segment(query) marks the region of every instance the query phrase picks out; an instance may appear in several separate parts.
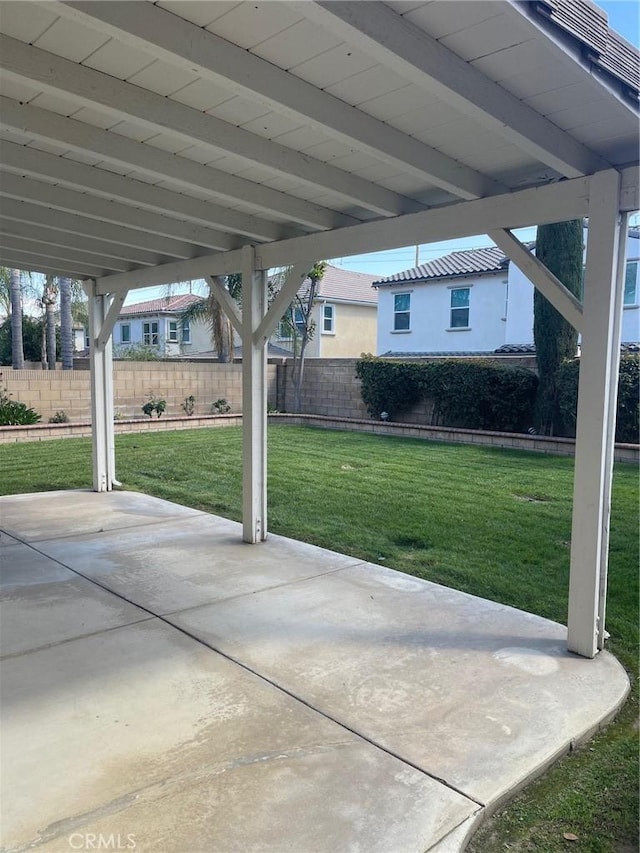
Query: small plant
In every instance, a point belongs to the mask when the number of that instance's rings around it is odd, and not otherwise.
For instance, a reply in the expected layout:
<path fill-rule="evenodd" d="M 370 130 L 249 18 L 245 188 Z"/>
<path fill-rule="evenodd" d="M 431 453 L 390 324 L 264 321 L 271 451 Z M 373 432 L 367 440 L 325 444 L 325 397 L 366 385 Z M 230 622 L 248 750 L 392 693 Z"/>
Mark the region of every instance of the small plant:
<path fill-rule="evenodd" d="M 62 410 L 57 410 L 53 416 L 49 418 L 49 423 L 69 423 L 70 419 L 66 413 Z"/>
<path fill-rule="evenodd" d="M 119 346 L 114 348 L 113 358 L 129 361 L 160 361 L 158 350 L 148 345 L 140 344 L 131 344 L 129 345 Z"/>
<path fill-rule="evenodd" d="M 231 406 L 225 398 L 221 398 L 215 401 L 214 401 L 211 407 L 211 414 L 225 414 L 231 411 Z"/>
<path fill-rule="evenodd" d="M 196 399 L 194 395 L 187 396 L 182 404 L 182 407 L 188 417 L 193 416 L 195 409 L 195 401 Z"/>
<path fill-rule="evenodd" d="M 117 409 L 115 409 L 114 412 L 113 417 L 114 421 L 120 421 L 124 419 L 124 414 Z"/>
<path fill-rule="evenodd" d="M 37 423 L 41 420 L 41 416 L 33 409 L 20 402 L 12 400 L 7 388 L 0 386 L 0 426 L 27 425 L 31 425 Z M 0 373 L 0 383 L 2 380 L 2 373 Z"/>
<path fill-rule="evenodd" d="M 150 418 L 155 410 L 158 418 L 160 418 L 162 414 L 166 409 L 166 399 L 156 397 L 151 393 L 147 402 L 141 407 L 144 414 Z"/>

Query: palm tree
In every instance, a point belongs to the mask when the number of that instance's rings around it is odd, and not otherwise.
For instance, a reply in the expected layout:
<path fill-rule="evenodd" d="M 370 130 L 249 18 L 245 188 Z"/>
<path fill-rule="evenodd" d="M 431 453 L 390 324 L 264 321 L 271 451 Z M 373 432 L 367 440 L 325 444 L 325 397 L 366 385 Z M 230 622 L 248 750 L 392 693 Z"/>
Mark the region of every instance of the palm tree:
<path fill-rule="evenodd" d="M 199 321 L 206 323 L 210 330 L 213 346 L 217 354 L 218 362 L 227 363 L 233 359 L 233 328 L 228 318 L 210 288 L 207 296 L 197 302 L 192 303 L 182 314 L 182 321 L 191 323 Z M 226 277 L 226 286 L 233 298 L 239 303 L 241 298 L 241 277 L 238 273 Z"/>
<path fill-rule="evenodd" d="M 14 369 L 24 369 L 24 356 L 22 330 L 22 303 L 21 280 L 20 270 L 12 269 L 9 272 L 10 305 L 11 310 L 12 352 L 12 365 Z"/>

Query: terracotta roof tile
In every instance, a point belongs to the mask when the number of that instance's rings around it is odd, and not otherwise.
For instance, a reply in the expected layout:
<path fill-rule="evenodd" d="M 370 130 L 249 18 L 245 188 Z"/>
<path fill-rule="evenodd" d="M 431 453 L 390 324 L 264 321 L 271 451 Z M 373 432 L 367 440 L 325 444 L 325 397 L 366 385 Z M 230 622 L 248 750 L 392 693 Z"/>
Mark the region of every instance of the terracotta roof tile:
<path fill-rule="evenodd" d="M 122 308 L 120 316 L 127 315 L 169 313 L 179 313 L 183 311 L 195 302 L 201 301 L 201 297 L 190 294 L 183 294 L 131 304 Z"/>

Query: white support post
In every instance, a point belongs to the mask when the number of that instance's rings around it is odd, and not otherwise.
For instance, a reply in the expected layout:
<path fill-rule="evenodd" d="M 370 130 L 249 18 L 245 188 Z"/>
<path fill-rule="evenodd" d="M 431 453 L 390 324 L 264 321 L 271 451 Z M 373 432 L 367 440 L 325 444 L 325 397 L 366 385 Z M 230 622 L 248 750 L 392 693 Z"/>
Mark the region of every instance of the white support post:
<path fill-rule="evenodd" d="M 84 287 L 89 299 L 90 370 L 91 382 L 93 489 L 98 492 L 111 491 L 114 485 L 118 485 L 115 475 L 115 447 L 113 417 L 113 387 L 112 330 L 127 293 L 126 289 L 114 296 L 96 294 L 96 280 L 84 281 Z"/>
<path fill-rule="evenodd" d="M 605 636 L 604 620 L 609 539 L 610 498 L 614 442 L 623 289 L 624 249 L 627 235 L 621 235 L 621 226 L 627 222 L 619 213 L 620 176 L 615 170 L 594 174 L 591 183 L 589 209 L 589 224 L 583 304 L 583 313 L 577 424 L 568 620 L 568 649 L 591 659 L 603 647 Z"/>
<path fill-rule="evenodd" d="M 243 541 L 250 543 L 256 543 L 267 538 L 267 496 L 266 492 L 267 470 L 267 423 L 266 340 L 255 341 L 255 333 L 266 313 L 267 305 L 267 270 L 256 270 L 255 249 L 248 245 L 242 249 L 242 289 L 243 299 L 242 322 L 243 355 L 242 364 L 243 406 Z"/>

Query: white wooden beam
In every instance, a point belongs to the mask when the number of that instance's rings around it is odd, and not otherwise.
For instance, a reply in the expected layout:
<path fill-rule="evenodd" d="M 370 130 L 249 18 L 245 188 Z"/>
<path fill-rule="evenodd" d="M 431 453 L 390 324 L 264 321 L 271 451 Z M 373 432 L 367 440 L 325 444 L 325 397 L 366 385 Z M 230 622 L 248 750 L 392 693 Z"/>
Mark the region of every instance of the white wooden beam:
<path fill-rule="evenodd" d="M 181 259 L 191 258 L 196 252 L 195 248 L 188 242 L 149 233 L 135 228 L 130 228 L 102 221 L 98 218 L 90 218 L 53 209 L 36 204 L 3 197 L 0 207 L 1 215 L 14 221 L 23 223 L 35 228 L 42 226 L 74 235 L 81 235 L 116 243 L 122 247 L 123 253 L 129 260 L 143 264 L 148 262 L 125 254 L 130 249 L 154 253 L 156 258 L 152 265 L 167 263 L 171 257 Z"/>
<path fill-rule="evenodd" d="M 605 628 L 603 618 L 607 567 L 611 485 L 620 339 L 620 330 L 624 280 L 619 259 L 620 245 L 619 210 L 619 174 L 611 170 L 594 175 L 591 187 L 584 293 L 576 440 L 568 620 L 568 649 L 591 659 L 603 645 Z"/>
<path fill-rule="evenodd" d="M 507 229 L 500 229 L 488 232 L 488 236 L 510 259 L 546 298 L 553 306 L 578 332 L 582 332 L 582 305 L 578 298 L 554 275 Z"/>
<path fill-rule="evenodd" d="M 127 261 L 145 266 L 154 266 L 169 260 L 166 256 L 143 251 L 104 240 L 74 234 L 41 225 L 31 224 L 13 219 L 9 216 L 4 216 L 4 209 L 0 207 L 0 234 L 6 237 L 17 237 L 30 242 L 35 245 L 73 248 L 88 254 L 114 259 L 119 262 Z"/>
<path fill-rule="evenodd" d="M 105 341 L 101 341 L 102 334 L 112 301 L 112 297 L 95 294 L 95 281 L 85 282 L 85 289 L 89 298 L 90 369 L 91 383 L 92 435 L 93 487 L 96 492 L 111 491 L 115 483 L 115 448 L 113 418 L 113 386 L 112 343 L 110 332 Z"/>
<path fill-rule="evenodd" d="M 329 229 L 358 223 L 355 218 L 230 174 L 214 167 L 201 164 L 120 135 L 115 131 L 106 131 L 83 122 L 4 97 L 0 95 L 0 127 L 18 130 L 36 140 L 61 144 L 69 151 L 99 155 L 107 162 L 123 167 L 130 166 L 140 173 L 162 180 L 168 180 L 187 190 L 194 188 L 210 193 L 213 198 L 247 203 L 258 209 L 286 217 L 292 222 L 320 229 Z"/>
<path fill-rule="evenodd" d="M 267 270 L 257 270 L 255 266 L 255 254 L 252 246 L 242 249 L 243 258 L 242 269 L 243 293 L 242 327 L 243 355 L 242 362 L 243 406 L 243 541 L 254 544 L 267 538 L 267 390 L 266 373 L 267 363 L 265 342 L 255 344 L 254 335 L 266 311 L 267 305 Z"/>
<path fill-rule="evenodd" d="M 117 118 L 129 118 L 157 132 L 168 131 L 184 140 L 186 145 L 200 143 L 211 147 L 213 155 L 217 151 L 229 152 L 248 161 L 272 169 L 277 173 L 296 177 L 304 183 L 337 193 L 349 202 L 384 215 L 392 215 L 422 209 L 423 205 L 354 175 L 162 96 L 24 43 L 5 35 L 0 35 L 0 67 L 8 78 L 37 83 L 44 91 L 69 95 L 83 105 L 104 110 Z"/>
<path fill-rule="evenodd" d="M 14 255 L 7 250 L 0 249 L 0 266 L 31 272 L 64 276 L 78 280 L 88 279 L 92 276 L 85 271 L 70 267 L 62 262 L 50 265 L 42 262 L 37 259 L 32 263 L 29 259 L 15 257 Z"/>
<path fill-rule="evenodd" d="M 286 278 L 283 284 L 257 329 L 254 338 L 255 344 L 266 343 L 290 305 L 303 282 L 317 259 L 297 263 L 290 267 Z"/>
<path fill-rule="evenodd" d="M 524 151 L 567 177 L 585 175 L 610 167 L 606 161 L 476 69 L 418 27 L 398 14 L 383 2 L 346 2 L 342 0 L 320 1 L 309 4 L 307 14 L 351 44 L 422 88 L 427 88 L 447 103 L 514 144 Z"/>
<path fill-rule="evenodd" d="M 25 252 L 15 248 L 0 245 L 0 252 L 4 258 L 10 258 L 18 268 L 34 272 L 40 270 L 55 271 L 55 274 L 62 274 L 63 269 L 71 278 L 89 278 L 98 276 L 103 277 L 108 274 L 108 270 L 96 264 L 74 262 L 59 258 L 49 256 L 45 253 L 39 253 Z M 126 275 L 129 273 L 116 273 L 116 275 Z M 74 274 L 70 275 L 73 270 Z"/>
<path fill-rule="evenodd" d="M 122 292 L 113 295 L 103 320 L 101 329 L 97 339 L 97 347 L 104 348 L 111 337 L 114 326 L 122 309 L 125 300 L 127 296 L 127 292 Z"/>
<path fill-rule="evenodd" d="M 296 231 L 251 215 L 228 209 L 218 204 L 178 193 L 137 180 L 32 148 L 6 141 L 2 142 L 2 169 L 16 174 L 50 178 L 76 189 L 87 190 L 167 216 L 214 227 L 222 232 L 234 232 L 259 240 L 274 240 L 296 235 Z"/>
<path fill-rule="evenodd" d="M 69 264 L 78 264 L 90 266 L 106 271 L 119 272 L 127 272 L 132 270 L 131 264 L 120 261 L 110 257 L 87 253 L 63 246 L 56 246 L 36 242 L 0 231 L 0 247 L 10 251 L 15 250 L 25 255 L 32 255 L 37 258 L 50 259 L 67 262 Z"/>
<path fill-rule="evenodd" d="M 149 4 L 139 5 L 117 2 L 71 2 L 61 4 L 60 13 L 93 25 L 98 21 L 101 30 L 124 42 L 145 50 L 153 44 L 154 55 L 170 63 L 197 73 L 205 79 L 228 86 L 233 93 L 267 104 L 271 109 L 305 123 L 350 144 L 356 141 L 361 151 L 396 166 L 453 194 L 466 199 L 476 198 L 504 189 L 495 182 L 433 148 L 411 137 L 250 52 L 159 7 Z"/>
<path fill-rule="evenodd" d="M 211 249 L 227 250 L 238 247 L 238 239 L 214 229 L 191 222 L 186 222 L 117 202 L 25 177 L 21 177 L 7 172 L 0 172 L 0 195 L 86 216 L 164 236 L 180 239 Z"/>
<path fill-rule="evenodd" d="M 310 258 L 333 258 L 397 248 L 402 246 L 470 236 L 501 228 L 516 228 L 583 217 L 588 214 L 589 178 L 579 178 L 493 197 L 459 203 L 387 220 L 379 220 L 344 228 L 262 245 L 256 248 L 257 266 L 261 269 L 271 269 L 306 262 Z M 211 275 L 223 275 L 240 271 L 242 255 L 240 251 L 198 257 L 184 262 L 170 263 L 156 268 L 136 271 L 134 284 L 130 274 L 116 274 L 98 282 L 98 292 L 113 292 L 123 287 L 146 287 Z"/>
<path fill-rule="evenodd" d="M 241 315 L 235 302 L 226 288 L 224 282 L 224 276 L 214 276 L 204 275 L 212 293 L 221 306 L 236 332 L 241 336 L 243 335 L 243 328 Z"/>

